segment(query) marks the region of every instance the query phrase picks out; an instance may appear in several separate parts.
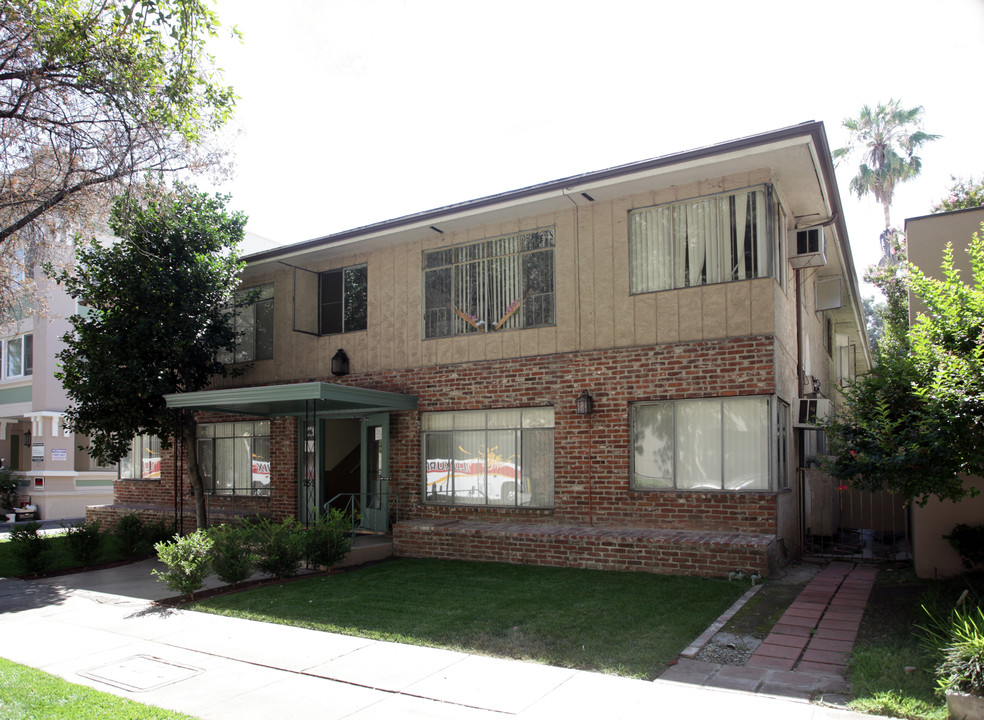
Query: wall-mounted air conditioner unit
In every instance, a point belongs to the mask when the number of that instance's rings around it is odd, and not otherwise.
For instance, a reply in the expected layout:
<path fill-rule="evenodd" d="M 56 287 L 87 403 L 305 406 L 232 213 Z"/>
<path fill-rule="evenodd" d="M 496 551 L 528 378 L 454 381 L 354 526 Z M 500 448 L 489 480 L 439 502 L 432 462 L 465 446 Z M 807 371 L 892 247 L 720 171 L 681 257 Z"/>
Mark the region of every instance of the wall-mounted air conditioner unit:
<path fill-rule="evenodd" d="M 790 249 L 790 264 L 795 268 L 820 267 L 826 265 L 825 240 L 824 229 L 821 225 L 796 230 L 795 241 Z"/>
<path fill-rule="evenodd" d="M 817 398 L 799 398 L 796 403 L 796 413 L 793 423 L 794 427 L 817 429 L 817 422 L 828 419 L 832 416 L 832 403 L 829 399 Z"/>

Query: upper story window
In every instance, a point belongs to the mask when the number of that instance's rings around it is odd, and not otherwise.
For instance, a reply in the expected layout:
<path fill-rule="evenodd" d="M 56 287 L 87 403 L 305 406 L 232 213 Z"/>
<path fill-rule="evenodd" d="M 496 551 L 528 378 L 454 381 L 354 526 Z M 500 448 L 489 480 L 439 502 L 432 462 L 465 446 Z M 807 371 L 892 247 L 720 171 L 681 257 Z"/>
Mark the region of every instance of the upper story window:
<path fill-rule="evenodd" d="M 253 303 L 239 308 L 235 318 L 234 325 L 237 334 L 235 352 L 221 352 L 218 359 L 225 363 L 236 363 L 273 358 L 274 292 L 274 287 L 272 283 L 236 292 L 237 301 L 244 299 L 251 293 L 256 292 L 257 296 Z"/>
<path fill-rule="evenodd" d="M 33 334 L 27 334 L 6 340 L 1 344 L 3 357 L 2 364 L 3 378 L 10 379 L 31 376 L 33 372 Z"/>
<path fill-rule="evenodd" d="M 472 333 L 553 325 L 555 320 L 554 228 L 546 228 L 425 252 L 423 257 L 424 311 L 423 323 L 425 339 Z"/>
<path fill-rule="evenodd" d="M 293 267 L 293 330 L 318 336 L 367 330 L 368 324 L 368 266 L 364 264 L 317 272 L 298 267 Z"/>
<path fill-rule="evenodd" d="M 776 203 L 769 188 L 757 188 L 632 211 L 629 216 L 630 274 L 630 292 L 639 293 L 771 276 L 780 235 L 775 227 L 783 214 L 775 210 Z"/>
<path fill-rule="evenodd" d="M 361 265 L 322 272 L 319 276 L 319 333 L 324 335 L 366 330 L 367 326 L 368 274 L 366 265 Z"/>

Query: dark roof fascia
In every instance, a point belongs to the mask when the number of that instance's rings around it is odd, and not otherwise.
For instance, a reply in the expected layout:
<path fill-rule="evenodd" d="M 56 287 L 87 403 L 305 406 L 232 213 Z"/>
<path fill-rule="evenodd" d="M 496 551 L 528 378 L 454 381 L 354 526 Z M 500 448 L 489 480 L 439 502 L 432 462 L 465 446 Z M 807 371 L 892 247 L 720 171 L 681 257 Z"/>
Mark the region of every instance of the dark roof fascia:
<path fill-rule="evenodd" d="M 918 221 L 937 216 L 947 216 L 961 214 L 961 213 L 978 212 L 984 210 L 984 206 L 975 206 L 977 207 L 964 208 L 943 212 L 931 213 L 924 215 L 906 218 L 904 222 L 904 226 L 907 227 L 910 221 Z"/>
<path fill-rule="evenodd" d="M 578 186 L 617 178 L 767 145 L 803 136 L 812 136 L 818 147 L 822 145 L 821 161 L 830 166 L 829 175 L 824 171 L 829 187 L 836 188 L 822 121 L 809 121 L 798 125 L 709 146 L 563 178 L 515 190 L 441 207 L 292 244 L 242 257 L 246 263 L 275 260 L 279 257 L 317 249 L 362 236 L 382 233 L 417 224 L 432 223 L 448 215 L 476 211 L 503 203 L 513 202 Z"/>

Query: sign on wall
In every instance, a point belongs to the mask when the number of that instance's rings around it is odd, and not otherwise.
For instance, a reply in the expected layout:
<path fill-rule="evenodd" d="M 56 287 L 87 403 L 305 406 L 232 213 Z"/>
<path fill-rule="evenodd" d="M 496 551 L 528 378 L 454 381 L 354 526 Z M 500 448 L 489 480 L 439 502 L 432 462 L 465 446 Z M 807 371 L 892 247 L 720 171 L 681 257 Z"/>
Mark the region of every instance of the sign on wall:
<path fill-rule="evenodd" d="M 43 462 L 45 454 L 45 442 L 32 442 L 32 462 Z"/>
<path fill-rule="evenodd" d="M 67 461 L 67 449 L 63 448 L 51 448 L 51 461 Z"/>

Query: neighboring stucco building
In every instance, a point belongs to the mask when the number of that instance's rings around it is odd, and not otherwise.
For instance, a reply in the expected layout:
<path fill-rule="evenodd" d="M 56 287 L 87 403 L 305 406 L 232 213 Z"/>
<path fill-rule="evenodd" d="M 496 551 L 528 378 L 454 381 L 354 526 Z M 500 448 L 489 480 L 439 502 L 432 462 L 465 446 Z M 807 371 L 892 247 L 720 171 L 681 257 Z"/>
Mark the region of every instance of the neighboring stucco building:
<path fill-rule="evenodd" d="M 0 346 L 2 350 L 2 366 L 0 370 L 0 459 L 12 468 L 20 481 L 19 493 L 22 501 L 36 505 L 40 519 L 80 518 L 85 516 L 87 505 L 111 502 L 116 466 L 101 466 L 78 447 L 87 443 L 87 439 L 70 432 L 62 421 L 69 403 L 63 388 L 54 375 L 57 362 L 55 356 L 63 345 L 61 338 L 69 328 L 68 317 L 75 312 L 75 302 L 58 286 L 50 283 L 45 290 L 47 305 L 44 314 L 13 321 L 0 328 Z"/>
<path fill-rule="evenodd" d="M 260 300 L 239 320 L 243 335 L 234 359 L 254 362 L 245 375 L 204 392 L 169 396 L 169 406 L 199 409 L 199 453 L 210 487 L 209 509 L 213 522 L 251 513 L 308 520 L 326 504 L 356 503 L 364 529 L 393 533 L 395 554 L 722 576 L 736 567 L 768 573 L 783 552 L 797 553 L 804 537 L 804 473 L 798 470 L 817 449 L 801 398 L 837 401 L 840 382 L 870 367 L 855 273 L 823 124 L 809 123 L 730 142 L 503 193 L 248 256 L 243 287 L 261 289 Z M 165 450 L 161 478 L 117 482 L 114 505 L 89 511 L 100 519 L 131 510 L 192 516 L 186 481 L 175 476 L 183 458 Z"/>
<path fill-rule="evenodd" d="M 983 492 L 975 498 L 967 498 L 957 503 L 932 499 L 924 507 L 912 506 L 912 532 L 915 567 L 918 576 L 930 578 L 952 576 L 965 571 L 958 554 L 943 536 L 949 534 L 957 524 L 984 525 L 984 480 L 978 477 L 968 477 L 965 483 Z M 984 221 L 984 207 L 979 207 L 906 219 L 905 225 L 908 259 L 929 276 L 940 277 L 944 250 L 947 243 L 953 244 L 955 265 L 965 279 L 972 279 L 969 257 L 965 251 L 974 233 L 981 232 Z M 910 322 L 914 321 L 919 309 L 918 303 L 912 303 L 910 310 Z"/>

